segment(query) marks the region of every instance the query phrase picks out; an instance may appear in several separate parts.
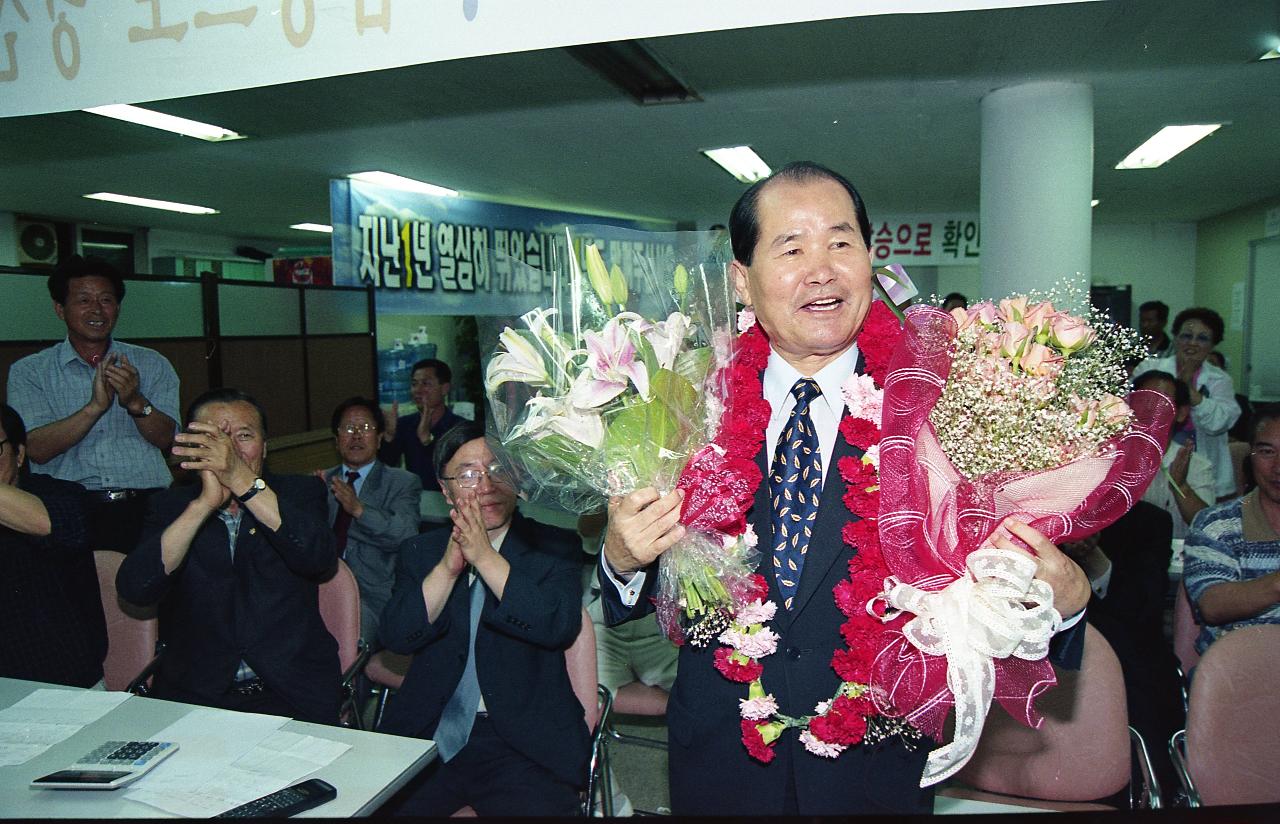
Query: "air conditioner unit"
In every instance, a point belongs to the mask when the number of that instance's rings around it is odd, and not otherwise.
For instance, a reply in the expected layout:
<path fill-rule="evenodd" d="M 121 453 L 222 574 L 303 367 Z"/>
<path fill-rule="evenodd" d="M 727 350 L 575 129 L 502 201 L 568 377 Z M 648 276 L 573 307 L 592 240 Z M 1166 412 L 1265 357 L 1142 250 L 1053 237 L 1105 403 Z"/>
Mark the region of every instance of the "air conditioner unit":
<path fill-rule="evenodd" d="M 58 244 L 55 224 L 51 222 L 18 220 L 16 226 L 19 265 L 29 265 L 52 266 L 56 263 L 58 256 Z"/>

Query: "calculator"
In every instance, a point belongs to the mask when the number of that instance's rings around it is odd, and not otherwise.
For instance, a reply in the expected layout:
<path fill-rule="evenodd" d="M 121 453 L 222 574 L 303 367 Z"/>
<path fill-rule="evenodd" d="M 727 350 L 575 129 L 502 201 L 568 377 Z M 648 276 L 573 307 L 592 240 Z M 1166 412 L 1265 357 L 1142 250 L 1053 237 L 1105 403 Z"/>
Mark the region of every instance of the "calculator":
<path fill-rule="evenodd" d="M 31 783 L 31 787 L 55 789 L 86 789 L 113 790 L 131 783 L 145 774 L 178 749 L 178 743 L 150 741 L 108 741 L 79 759 L 67 768 L 35 779 Z"/>

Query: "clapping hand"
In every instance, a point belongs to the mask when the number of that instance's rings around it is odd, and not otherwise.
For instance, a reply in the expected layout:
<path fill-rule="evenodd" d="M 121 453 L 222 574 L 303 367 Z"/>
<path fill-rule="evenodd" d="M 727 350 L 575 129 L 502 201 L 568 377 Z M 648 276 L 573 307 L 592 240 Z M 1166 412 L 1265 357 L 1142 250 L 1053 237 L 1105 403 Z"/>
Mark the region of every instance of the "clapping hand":
<path fill-rule="evenodd" d="M 1191 458 L 1195 448 L 1195 437 L 1190 437 L 1179 448 L 1168 468 L 1169 474 L 1176 487 L 1180 490 L 1186 485 Z"/>
<path fill-rule="evenodd" d="M 386 417 L 386 421 L 384 430 L 382 434 L 382 440 L 389 443 L 394 441 L 397 430 L 399 411 L 398 401 L 393 401 L 392 403 L 390 415 Z"/>
<path fill-rule="evenodd" d="M 105 372 L 107 364 L 107 358 L 102 358 L 94 368 L 91 398 L 88 405 L 91 411 L 100 416 L 108 410 L 117 393 L 108 380 Z"/>
<path fill-rule="evenodd" d="M 140 380 L 138 371 L 129 361 L 126 355 L 109 355 L 101 362 L 106 380 L 114 391 L 118 405 L 130 411 L 137 412 L 141 409 L 139 389 Z"/>
<path fill-rule="evenodd" d="M 363 514 L 364 508 L 352 484 L 348 482 L 337 473 L 329 482 L 329 487 L 338 504 L 354 518 L 358 520 Z"/>
<path fill-rule="evenodd" d="M 466 561 L 474 566 L 487 554 L 494 551 L 485 526 L 478 496 L 473 493 L 466 493 L 454 502 L 450 515 L 454 525 L 451 537 L 450 546 L 456 545 Z"/>
<path fill-rule="evenodd" d="M 201 472 L 203 484 L 209 482 L 202 476 L 208 472 L 224 490 L 219 505 L 226 501 L 231 489 L 240 480 L 239 486 L 247 487 L 256 475 L 241 458 L 234 448 L 229 432 L 213 424 L 200 421 L 194 421 L 188 424 L 188 431 L 176 434 L 173 453 L 183 459 L 180 464 L 181 468 Z"/>

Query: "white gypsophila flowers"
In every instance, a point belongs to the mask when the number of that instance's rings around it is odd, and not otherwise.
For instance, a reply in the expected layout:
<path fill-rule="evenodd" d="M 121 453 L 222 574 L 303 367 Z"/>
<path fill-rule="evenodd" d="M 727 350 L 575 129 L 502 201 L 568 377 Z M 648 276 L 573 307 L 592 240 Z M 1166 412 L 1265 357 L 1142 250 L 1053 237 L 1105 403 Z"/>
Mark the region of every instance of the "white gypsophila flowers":
<path fill-rule="evenodd" d="M 968 477 L 999 471 L 1030 471 L 1053 467 L 1096 452 L 1104 442 L 1125 430 L 1133 417 L 1120 397 L 1126 394 L 1127 372 L 1125 361 L 1139 355 L 1141 343 L 1135 332 L 1111 324 L 1099 311 L 1091 310 L 1083 316 L 1098 335 L 1097 342 L 1068 357 L 1054 375 L 1032 375 L 1014 368 L 1009 360 L 1000 356 L 994 339 L 1001 330 L 976 324 L 962 330 L 955 340 L 951 372 L 943 392 L 930 417 L 942 447 L 959 472 Z"/>

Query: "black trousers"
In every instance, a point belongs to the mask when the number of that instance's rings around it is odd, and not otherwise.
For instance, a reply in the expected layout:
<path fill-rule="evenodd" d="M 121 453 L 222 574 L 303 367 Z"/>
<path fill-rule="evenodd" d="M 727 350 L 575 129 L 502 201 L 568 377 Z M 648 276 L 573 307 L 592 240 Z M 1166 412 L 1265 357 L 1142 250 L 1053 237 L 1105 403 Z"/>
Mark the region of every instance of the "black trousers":
<path fill-rule="evenodd" d="M 132 497 L 116 501 L 103 501 L 92 491 L 85 496 L 85 506 L 89 524 L 90 547 L 94 550 L 112 550 L 126 554 L 130 553 L 139 542 L 149 497 L 157 490 L 137 490 Z"/>
<path fill-rule="evenodd" d="M 579 814 L 580 804 L 577 788 L 563 782 L 549 771 L 514 750 L 502 740 L 487 717 L 479 716 L 465 747 L 448 763 L 435 762 L 381 811 L 399 816 L 446 817 L 469 805 L 481 816 L 571 816 Z"/>

